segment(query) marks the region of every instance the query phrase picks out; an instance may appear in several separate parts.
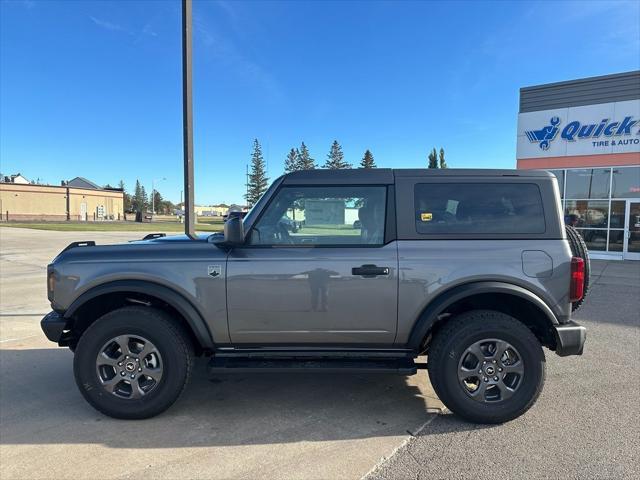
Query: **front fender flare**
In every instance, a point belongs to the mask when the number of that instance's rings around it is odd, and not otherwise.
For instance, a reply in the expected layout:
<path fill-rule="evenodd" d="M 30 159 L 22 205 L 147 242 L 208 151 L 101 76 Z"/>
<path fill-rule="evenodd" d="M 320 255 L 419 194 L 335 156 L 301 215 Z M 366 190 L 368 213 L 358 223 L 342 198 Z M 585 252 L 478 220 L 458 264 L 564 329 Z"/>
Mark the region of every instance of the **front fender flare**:
<path fill-rule="evenodd" d="M 142 293 L 163 301 L 172 307 L 183 316 L 198 341 L 203 348 L 213 349 L 214 344 L 213 339 L 204 319 L 188 299 L 181 294 L 168 287 L 153 282 L 142 280 L 119 280 L 96 286 L 88 290 L 75 299 L 64 313 L 64 318 L 69 319 L 87 302 L 102 295 L 114 293 Z"/>
<path fill-rule="evenodd" d="M 520 286 L 498 281 L 468 283 L 454 287 L 442 293 L 427 305 L 414 325 L 409 338 L 409 345 L 412 349 L 419 350 L 425 337 L 434 324 L 438 320 L 438 316 L 454 303 L 465 298 L 479 294 L 494 293 L 507 294 L 519 297 L 530 302 L 539 309 L 551 325 L 559 325 L 558 319 L 549 306 L 536 294 Z"/>

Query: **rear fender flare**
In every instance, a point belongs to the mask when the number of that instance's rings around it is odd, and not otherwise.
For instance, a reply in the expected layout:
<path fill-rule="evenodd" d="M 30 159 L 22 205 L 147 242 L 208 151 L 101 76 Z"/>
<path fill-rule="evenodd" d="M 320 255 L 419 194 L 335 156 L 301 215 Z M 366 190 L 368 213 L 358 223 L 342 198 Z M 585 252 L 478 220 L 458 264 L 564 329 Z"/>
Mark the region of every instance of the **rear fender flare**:
<path fill-rule="evenodd" d="M 524 299 L 538 308 L 543 314 L 550 325 L 558 325 L 559 323 L 554 313 L 542 299 L 532 292 L 522 287 L 504 282 L 492 281 L 488 282 L 473 282 L 454 287 L 442 293 L 428 304 L 418 318 L 410 334 L 408 346 L 417 351 L 419 350 L 426 335 L 437 321 L 439 315 L 456 302 L 478 294 L 495 293 L 512 295 Z"/>

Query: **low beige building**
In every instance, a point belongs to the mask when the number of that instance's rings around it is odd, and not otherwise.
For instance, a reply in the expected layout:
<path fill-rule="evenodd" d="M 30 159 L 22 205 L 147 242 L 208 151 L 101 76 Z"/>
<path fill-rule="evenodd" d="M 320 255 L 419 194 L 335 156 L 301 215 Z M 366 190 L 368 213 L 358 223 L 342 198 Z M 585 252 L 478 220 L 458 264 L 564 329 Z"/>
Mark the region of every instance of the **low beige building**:
<path fill-rule="evenodd" d="M 0 183 L 0 210 L 3 221 L 38 220 L 67 220 L 78 221 L 119 220 L 123 219 L 124 205 L 123 191 L 118 190 L 107 190 L 99 188 L 76 188 L 68 186 L 56 186 L 12 183 Z"/>
<path fill-rule="evenodd" d="M 206 206 L 200 205 L 194 205 L 194 211 L 197 216 L 213 216 L 215 217 L 220 216 L 220 217 L 226 214 L 229 206 L 211 205 Z"/>

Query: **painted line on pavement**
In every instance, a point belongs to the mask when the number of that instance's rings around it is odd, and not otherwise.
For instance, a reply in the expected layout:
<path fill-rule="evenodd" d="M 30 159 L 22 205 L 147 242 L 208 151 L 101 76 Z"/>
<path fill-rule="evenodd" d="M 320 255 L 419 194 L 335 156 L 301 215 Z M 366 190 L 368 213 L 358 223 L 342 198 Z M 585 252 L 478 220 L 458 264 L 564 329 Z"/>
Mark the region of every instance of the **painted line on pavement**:
<path fill-rule="evenodd" d="M 19 338 L 13 338 L 2 340 L 0 340 L 0 343 L 4 343 L 9 342 L 18 341 L 41 336 L 39 335 L 32 335 L 28 336 Z"/>

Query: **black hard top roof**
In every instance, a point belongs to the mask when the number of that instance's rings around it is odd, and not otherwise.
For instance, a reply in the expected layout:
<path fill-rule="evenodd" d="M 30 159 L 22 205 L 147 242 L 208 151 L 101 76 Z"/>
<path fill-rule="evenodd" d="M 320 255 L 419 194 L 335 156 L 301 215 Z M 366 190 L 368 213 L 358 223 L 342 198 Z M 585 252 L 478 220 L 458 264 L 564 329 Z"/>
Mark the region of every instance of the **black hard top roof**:
<path fill-rule="evenodd" d="M 374 169 L 341 169 L 335 170 L 321 169 L 298 171 L 284 175 L 282 183 L 286 185 L 334 183 L 343 184 L 393 184 L 395 177 L 503 177 L 527 177 L 548 178 L 554 175 L 544 170 L 487 169 L 398 169 L 376 168 Z"/>

